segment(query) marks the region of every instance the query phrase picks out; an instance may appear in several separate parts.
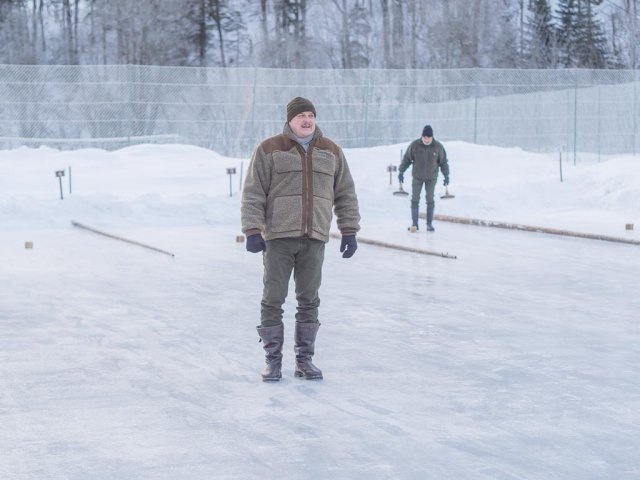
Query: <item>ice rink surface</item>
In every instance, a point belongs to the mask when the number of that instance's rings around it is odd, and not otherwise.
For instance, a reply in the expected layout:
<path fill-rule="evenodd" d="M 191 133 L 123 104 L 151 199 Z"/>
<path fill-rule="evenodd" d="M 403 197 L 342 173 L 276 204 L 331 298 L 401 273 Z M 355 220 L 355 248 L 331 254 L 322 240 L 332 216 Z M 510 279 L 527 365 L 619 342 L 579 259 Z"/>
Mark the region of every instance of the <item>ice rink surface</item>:
<path fill-rule="evenodd" d="M 0 234 L 0 423 L 0 479 L 49 479 L 374 479 L 640 479 L 640 298 L 637 285 L 640 258 L 638 246 L 436 222 L 436 234 L 407 233 L 408 200 L 392 197 L 388 186 L 362 188 L 363 237 L 455 254 L 456 260 L 408 253 L 362 244 L 353 259 L 341 259 L 337 240 L 327 243 L 315 361 L 326 377 L 320 383 L 293 378 L 293 298 L 285 306 L 284 380 L 274 385 L 260 382 L 263 353 L 254 327 L 259 323 L 262 271 L 261 259 L 236 242 L 239 198 L 225 198 L 226 177 L 219 179 L 219 193 L 200 198 L 148 188 L 130 199 L 117 190 L 110 196 L 79 190 L 69 203 L 41 199 L 26 187 L 24 196 L 5 194 L 0 212 L 11 226 Z M 72 228 L 70 216 L 127 238 L 143 241 L 175 253 L 175 258 Z M 519 213 L 513 205 L 498 215 L 509 221 Z M 465 189 L 458 184 L 456 201 L 465 206 Z M 355 153 L 354 176 L 364 178 Z M 491 205 L 473 215 L 493 216 Z M 438 203 L 440 213 L 455 208 Z M 26 240 L 34 241 L 34 249 L 23 248 Z"/>

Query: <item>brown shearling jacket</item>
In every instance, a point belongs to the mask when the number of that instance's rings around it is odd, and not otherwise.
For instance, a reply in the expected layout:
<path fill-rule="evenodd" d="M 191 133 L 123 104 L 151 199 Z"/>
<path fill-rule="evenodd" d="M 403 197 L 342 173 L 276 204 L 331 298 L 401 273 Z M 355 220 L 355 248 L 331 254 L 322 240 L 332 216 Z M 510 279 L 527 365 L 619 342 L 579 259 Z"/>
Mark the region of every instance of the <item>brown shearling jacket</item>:
<path fill-rule="evenodd" d="M 249 166 L 242 196 L 241 215 L 242 232 L 247 236 L 261 232 L 265 240 L 308 236 L 328 243 L 333 211 L 336 215 L 338 228 L 343 236 L 356 234 L 360 230 L 359 222 L 360 218 L 355 186 L 342 150 L 332 141 L 324 136 L 317 126 L 307 151 L 295 140 L 289 125 L 285 124 L 283 133 L 265 140 L 256 148 Z"/>

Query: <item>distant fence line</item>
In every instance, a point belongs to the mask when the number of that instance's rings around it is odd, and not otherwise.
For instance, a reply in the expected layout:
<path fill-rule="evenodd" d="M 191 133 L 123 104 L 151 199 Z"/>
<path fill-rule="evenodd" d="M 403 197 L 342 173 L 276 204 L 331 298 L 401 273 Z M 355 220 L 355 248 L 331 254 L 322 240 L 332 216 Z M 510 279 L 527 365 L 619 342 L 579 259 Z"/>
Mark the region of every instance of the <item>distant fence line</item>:
<path fill-rule="evenodd" d="M 259 140 L 280 132 L 285 122 L 285 105 L 294 96 L 310 97 L 318 111 L 318 123 L 325 133 L 344 147 L 364 147 L 405 142 L 418 137 L 424 124 L 430 123 L 441 141 L 457 140 L 544 152 L 559 151 L 607 154 L 636 153 L 640 144 L 640 72 L 629 70 L 529 70 L 501 69 L 409 70 L 358 69 L 354 70 L 295 70 L 283 69 L 168 67 L 127 65 L 55 66 L 0 65 L 0 148 L 47 145 L 63 148 L 97 147 L 111 149 L 142 142 L 180 142 L 206 147 L 228 156 L 248 157 Z"/>

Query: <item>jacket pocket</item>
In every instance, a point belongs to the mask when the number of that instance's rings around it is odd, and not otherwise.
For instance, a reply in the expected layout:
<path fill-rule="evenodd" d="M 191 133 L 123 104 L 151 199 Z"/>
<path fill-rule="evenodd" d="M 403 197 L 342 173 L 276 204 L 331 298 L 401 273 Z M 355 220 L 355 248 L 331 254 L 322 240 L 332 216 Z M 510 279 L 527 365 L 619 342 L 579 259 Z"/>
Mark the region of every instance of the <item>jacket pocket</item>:
<path fill-rule="evenodd" d="M 328 200 L 333 201 L 334 187 L 334 180 L 336 160 L 334 155 L 329 152 L 323 151 L 314 151 L 312 168 L 313 172 L 313 192 L 314 196 L 321 197 Z"/>
<path fill-rule="evenodd" d="M 275 233 L 292 232 L 290 231 L 302 230 L 302 197 L 298 195 L 292 196 L 283 196 L 275 198 L 271 210 L 271 231 Z"/>
<path fill-rule="evenodd" d="M 333 201 L 325 198 L 314 196 L 312 229 L 328 237 L 329 234 L 332 218 Z"/>
<path fill-rule="evenodd" d="M 286 152 L 277 151 L 272 154 L 273 156 L 274 168 L 277 174 L 284 174 L 292 172 L 302 172 L 302 159 L 297 153 L 293 154 Z"/>
<path fill-rule="evenodd" d="M 334 155 L 329 152 L 321 150 L 314 150 L 312 159 L 313 163 L 312 167 L 313 171 L 327 175 L 334 176 L 335 170 L 335 159 Z"/>
<path fill-rule="evenodd" d="M 296 195 L 302 195 L 303 183 L 303 179 L 302 162 L 300 157 L 297 153 L 283 152 L 273 152 L 274 172 L 272 178 L 271 189 L 270 193 L 276 197 Z"/>

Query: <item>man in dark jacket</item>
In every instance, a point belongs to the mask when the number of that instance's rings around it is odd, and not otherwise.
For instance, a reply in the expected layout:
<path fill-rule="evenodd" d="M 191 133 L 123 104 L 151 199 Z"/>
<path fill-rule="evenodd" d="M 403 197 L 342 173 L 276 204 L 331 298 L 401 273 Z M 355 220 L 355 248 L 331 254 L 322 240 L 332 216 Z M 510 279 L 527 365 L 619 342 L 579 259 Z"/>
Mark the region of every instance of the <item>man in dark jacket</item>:
<path fill-rule="evenodd" d="M 434 195 L 439 169 L 444 174 L 444 186 L 449 185 L 449 167 L 445 150 L 442 144 L 434 139 L 433 129 L 429 124 L 423 128 L 422 137 L 413 141 L 406 151 L 400 165 L 398 178 L 401 184 L 404 180 L 404 172 L 412 165 L 412 188 L 411 207 L 412 227 L 418 228 L 420 194 L 424 184 L 426 191 L 427 213 L 427 231 L 434 231 L 433 222 L 435 203 Z"/>
<path fill-rule="evenodd" d="M 319 291 L 325 244 L 329 239 L 333 211 L 337 218 L 337 226 L 342 235 L 340 250 L 345 258 L 350 258 L 357 249 L 356 234 L 359 229 L 360 216 L 354 183 L 342 150 L 316 127 L 316 113 L 314 105 L 307 99 L 296 96 L 287 106 L 287 120 L 282 134 L 266 139 L 255 150 L 248 171 L 243 191 L 241 211 L 242 230 L 247 236 L 246 250 L 254 253 L 263 252 L 264 276 L 264 287 L 261 305 L 261 324 L 257 329 L 266 353 L 266 364 L 261 375 L 264 381 L 278 381 L 281 377 L 283 334 L 283 308 L 292 271 L 294 276 L 297 307 L 295 330 L 296 376 L 308 379 L 322 379 L 322 372 L 311 362 L 318 326 Z"/>

